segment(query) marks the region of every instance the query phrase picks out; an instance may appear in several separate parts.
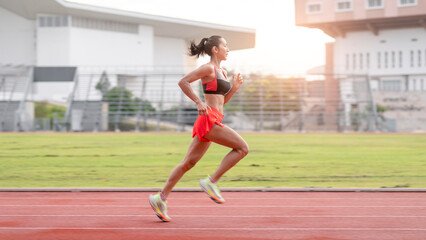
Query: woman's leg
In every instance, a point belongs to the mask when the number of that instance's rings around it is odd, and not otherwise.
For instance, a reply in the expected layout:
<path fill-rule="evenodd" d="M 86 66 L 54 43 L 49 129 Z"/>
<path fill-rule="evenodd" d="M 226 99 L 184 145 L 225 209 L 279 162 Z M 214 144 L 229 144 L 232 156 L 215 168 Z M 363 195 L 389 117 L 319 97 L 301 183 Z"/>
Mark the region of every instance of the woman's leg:
<path fill-rule="evenodd" d="M 220 179 L 225 172 L 226 172 L 236 164 L 244 157 L 248 154 L 249 148 L 247 144 L 243 138 L 236 132 L 232 129 L 227 126 L 221 127 L 215 124 L 209 132 L 203 137 L 211 141 L 224 146 L 232 148 L 232 150 L 225 156 L 220 165 L 213 175 L 211 175 L 211 179 L 216 182 Z"/>
<path fill-rule="evenodd" d="M 185 157 L 172 171 L 162 191 L 166 199 L 172 189 L 185 173 L 193 167 L 202 157 L 208 149 L 212 142 L 206 142 L 200 141 L 198 137 L 195 136 L 189 146 L 187 153 Z"/>

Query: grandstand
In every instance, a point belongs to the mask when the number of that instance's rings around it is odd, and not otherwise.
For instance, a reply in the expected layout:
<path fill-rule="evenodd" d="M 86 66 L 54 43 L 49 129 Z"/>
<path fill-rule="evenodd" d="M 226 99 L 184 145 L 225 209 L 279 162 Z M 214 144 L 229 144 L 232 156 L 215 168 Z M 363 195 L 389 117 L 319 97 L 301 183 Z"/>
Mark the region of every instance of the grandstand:
<path fill-rule="evenodd" d="M 28 101 L 28 96 L 32 85 L 33 68 L 26 66 L 22 66 L 0 65 L 0 131 L 28 131 L 32 130 L 33 121 L 33 107 L 32 103 Z"/>

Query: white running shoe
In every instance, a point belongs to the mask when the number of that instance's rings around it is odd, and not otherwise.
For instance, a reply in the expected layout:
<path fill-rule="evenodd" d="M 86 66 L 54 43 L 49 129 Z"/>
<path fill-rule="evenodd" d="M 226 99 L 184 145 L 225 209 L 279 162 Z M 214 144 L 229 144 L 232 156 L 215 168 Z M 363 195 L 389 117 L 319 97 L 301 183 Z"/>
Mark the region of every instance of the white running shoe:
<path fill-rule="evenodd" d="M 155 212 L 158 217 L 164 222 L 168 222 L 172 219 L 167 215 L 167 201 L 163 201 L 159 192 L 158 194 L 152 195 L 149 196 L 149 201 L 152 208 Z"/>
<path fill-rule="evenodd" d="M 220 204 L 225 202 L 225 199 L 220 195 L 220 191 L 217 185 L 211 182 L 210 177 L 208 177 L 204 179 L 200 179 L 200 185 L 203 191 L 207 193 L 212 200 Z"/>

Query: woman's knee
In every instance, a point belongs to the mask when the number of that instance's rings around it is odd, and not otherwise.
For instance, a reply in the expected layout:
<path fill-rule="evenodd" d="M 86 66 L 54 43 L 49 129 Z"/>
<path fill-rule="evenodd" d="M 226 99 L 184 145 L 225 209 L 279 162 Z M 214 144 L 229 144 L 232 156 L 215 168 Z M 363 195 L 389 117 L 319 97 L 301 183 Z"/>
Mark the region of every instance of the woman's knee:
<path fill-rule="evenodd" d="M 186 161 L 185 161 L 180 164 L 183 171 L 185 171 L 185 172 L 189 170 L 195 166 L 197 162 L 198 161 L 194 161 L 188 160 Z"/>
<path fill-rule="evenodd" d="M 237 149 L 238 153 L 239 151 L 241 155 L 246 156 L 249 152 L 249 147 L 247 143 L 245 141 L 244 144 L 243 144 Z"/>

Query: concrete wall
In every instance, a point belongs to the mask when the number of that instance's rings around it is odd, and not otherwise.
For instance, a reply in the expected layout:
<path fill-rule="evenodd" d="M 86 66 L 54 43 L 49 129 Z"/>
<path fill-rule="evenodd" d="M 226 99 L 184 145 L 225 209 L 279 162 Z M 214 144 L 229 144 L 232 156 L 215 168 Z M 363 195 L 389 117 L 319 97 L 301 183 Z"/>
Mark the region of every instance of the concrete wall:
<path fill-rule="evenodd" d="M 74 101 L 72 107 L 71 111 L 70 126 L 70 131 L 104 131 L 108 130 L 108 104 L 104 102 L 98 101 L 82 102 L 84 101 Z"/>
<path fill-rule="evenodd" d="M 72 64 L 71 59 L 71 27 L 37 27 L 37 43 L 36 54 L 37 58 L 36 63 L 37 66 L 69 66 Z"/>
<path fill-rule="evenodd" d="M 184 73 L 186 74 L 196 69 L 198 61 L 196 57 L 192 56 L 190 56 L 187 54 L 185 54 L 184 57 Z M 188 44 L 187 43 L 186 47 L 189 47 L 189 41 Z"/>
<path fill-rule="evenodd" d="M 187 45 L 184 39 L 171 38 L 159 37 L 156 36 L 154 42 L 154 66 L 173 67 L 181 67 L 182 70 L 185 63 L 185 59 L 184 54 L 188 53 L 187 49 Z"/>
<path fill-rule="evenodd" d="M 0 64 L 27 65 L 33 65 L 35 62 L 35 25 L 34 21 L 28 20 L 17 15 L 2 8 L 0 8 Z"/>
<path fill-rule="evenodd" d="M 75 66 L 139 66 L 146 65 L 151 66 L 153 63 L 153 40 L 153 29 L 150 27 L 140 26 L 138 34 L 120 32 L 106 31 L 101 30 L 72 27 L 70 37 L 70 47 L 71 51 L 70 60 L 70 65 Z"/>
<path fill-rule="evenodd" d="M 396 130 L 399 132 L 426 131 L 426 114 L 425 116 L 426 108 L 426 92 L 375 92 L 374 94 L 377 104 L 383 105 L 387 109 L 383 116 L 390 119 L 396 120 Z"/>

